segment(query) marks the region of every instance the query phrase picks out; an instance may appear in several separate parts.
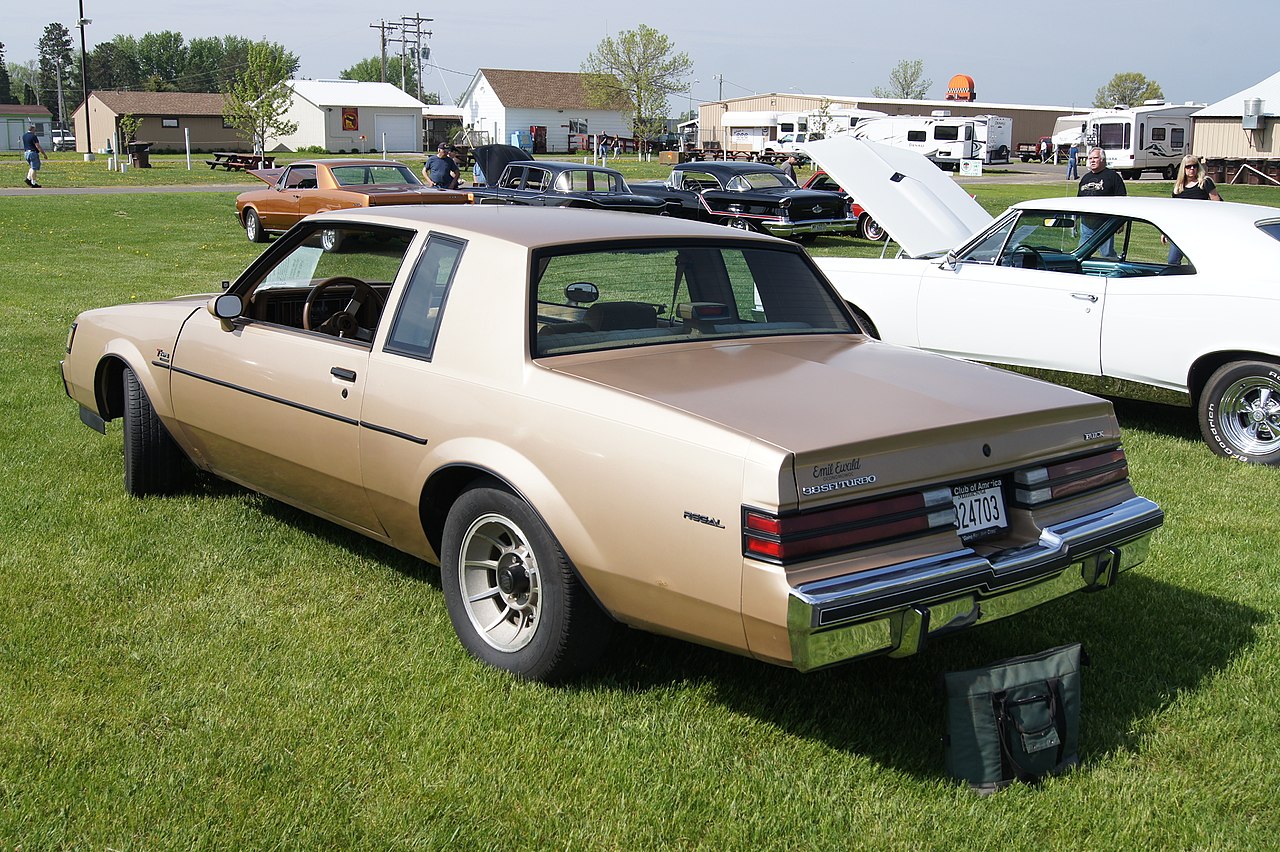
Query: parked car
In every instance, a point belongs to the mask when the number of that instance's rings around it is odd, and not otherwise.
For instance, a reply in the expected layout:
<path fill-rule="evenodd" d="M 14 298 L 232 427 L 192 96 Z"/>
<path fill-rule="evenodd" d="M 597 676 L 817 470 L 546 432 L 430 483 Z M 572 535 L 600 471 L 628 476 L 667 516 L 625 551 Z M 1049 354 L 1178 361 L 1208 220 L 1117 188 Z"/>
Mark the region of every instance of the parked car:
<path fill-rule="evenodd" d="M 633 193 L 621 173 L 604 167 L 565 162 L 527 160 L 507 163 L 498 179 L 474 190 L 476 201 L 482 204 L 508 204 L 550 207 L 578 207 L 626 212 L 662 214 L 667 211 L 667 203 L 661 198 Z"/>
<path fill-rule="evenodd" d="M 442 190 L 424 185 L 409 167 L 399 162 L 357 159 L 328 159 L 296 162 L 284 167 L 253 170 L 251 174 L 268 184 L 270 188 L 247 191 L 238 195 L 235 202 L 237 219 L 251 242 L 266 242 L 272 234 L 285 232 L 305 216 L 322 211 L 404 204 L 463 204 L 472 201 L 471 192 Z"/>
<path fill-rule="evenodd" d="M 223 292 L 87 311 L 74 320 L 62 368 L 63 384 L 89 426 L 124 418 L 124 487 L 137 496 L 183 488 L 194 465 L 440 565 L 446 607 L 463 645 L 479 659 L 527 678 L 556 680 L 588 666 L 612 632 L 611 619 L 805 671 L 874 654 L 912 655 L 932 636 L 1004 617 L 1076 590 L 1105 588 L 1144 557 L 1162 511 L 1133 492 L 1112 406 L 1104 400 L 1033 379 L 869 340 L 798 245 L 679 219 L 583 210 L 457 205 L 346 210 L 309 217 L 268 249 Z M 324 232 L 340 229 L 344 251 L 325 251 Z"/>
<path fill-rule="evenodd" d="M 857 234 L 859 221 L 849 217 L 844 201 L 828 193 L 802 189 L 777 167 L 763 163 L 728 161 L 721 162 L 695 161 L 675 166 L 663 185 L 635 185 L 636 191 L 661 197 L 679 206 L 674 209 L 679 216 L 810 242 L 821 234 Z"/>
<path fill-rule="evenodd" d="M 1073 375 L 1107 378 L 1107 392 L 1193 405 L 1206 443 L 1220 455 L 1263 464 L 1280 464 L 1280 265 L 1280 209 L 1233 203 L 1197 203 L 1155 198 L 1049 198 L 1018 203 L 994 220 L 947 177 L 910 160 L 918 155 L 857 142 L 836 148 L 811 148 L 824 166 L 887 226 L 912 260 L 822 259 L 820 265 L 845 298 L 869 319 L 884 340 L 981 361 L 1056 371 L 1069 381 Z"/>
<path fill-rule="evenodd" d="M 54 128 L 51 133 L 53 151 L 74 151 L 76 148 L 76 139 L 74 135 L 71 131 Z"/>
<path fill-rule="evenodd" d="M 818 170 L 805 181 L 801 188 L 811 190 L 836 193 L 844 198 L 849 207 L 849 216 L 856 219 L 858 223 L 858 236 L 873 241 L 884 241 L 886 231 L 848 193 L 844 191 L 832 177 L 823 170 Z"/>

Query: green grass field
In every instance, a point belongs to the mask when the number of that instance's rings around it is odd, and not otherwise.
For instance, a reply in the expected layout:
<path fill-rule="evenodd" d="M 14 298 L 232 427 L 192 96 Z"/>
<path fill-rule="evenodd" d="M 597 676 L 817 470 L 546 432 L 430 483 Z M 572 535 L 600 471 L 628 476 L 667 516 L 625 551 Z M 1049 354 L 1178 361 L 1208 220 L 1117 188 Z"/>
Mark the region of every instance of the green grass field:
<path fill-rule="evenodd" d="M 562 689 L 517 682 L 468 658 L 452 635 L 433 568 L 273 501 L 210 480 L 181 497 L 137 500 L 122 493 L 120 423 L 104 438 L 81 425 L 57 378 L 68 324 L 84 308 L 214 289 L 259 253 L 235 224 L 229 193 L 0 197 L 0 397 L 8 414 L 0 431 L 6 473 L 0 486 L 0 842 L 1 849 L 423 848 L 428 849 L 829 849 L 874 848 L 1261 849 L 1274 847 L 1280 827 L 1280 605 L 1279 470 L 1244 467 L 1213 456 L 1201 442 L 1190 410 L 1118 401 L 1135 486 L 1167 510 L 1150 559 L 1106 593 L 1071 598 L 934 644 L 913 659 L 877 659 L 807 676 L 636 631 L 627 633 L 592 676 Z M 1085 676 L 1079 772 L 980 800 L 944 776 L 942 758 L 944 704 L 935 687 L 940 673 L 1079 639 L 1094 658 Z M 972 190 L 991 209 L 1043 192 L 1043 187 L 986 186 Z M 875 245 L 832 238 L 815 246 L 822 253 L 872 254 Z M 1280 192 L 1231 187 L 1228 196 L 1280 204 Z"/>

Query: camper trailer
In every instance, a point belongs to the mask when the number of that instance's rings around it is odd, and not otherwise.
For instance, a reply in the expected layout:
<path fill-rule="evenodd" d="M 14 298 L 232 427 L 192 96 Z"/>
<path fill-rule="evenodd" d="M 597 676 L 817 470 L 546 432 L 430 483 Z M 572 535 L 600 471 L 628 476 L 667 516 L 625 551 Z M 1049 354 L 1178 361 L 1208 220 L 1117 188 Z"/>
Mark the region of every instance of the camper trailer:
<path fill-rule="evenodd" d="M 1083 147 L 1100 146 L 1106 153 L 1107 166 L 1118 171 L 1128 180 L 1138 179 L 1144 171 L 1158 171 L 1166 179 L 1173 179 L 1183 156 L 1190 152 L 1192 139 L 1192 115 L 1205 105 L 1190 103 L 1175 106 L 1161 101 L 1149 101 L 1138 107 L 1119 107 L 1058 118 L 1055 124 L 1054 142 L 1058 144 L 1068 144 L 1072 141 L 1083 141 Z"/>
<path fill-rule="evenodd" d="M 1012 119 L 1004 116 L 987 115 L 954 117 L 944 110 L 928 116 L 891 116 L 863 121 L 851 132 L 854 137 L 916 151 L 942 167 L 958 169 L 963 160 L 978 160 L 985 164 L 1008 163 L 1013 146 Z"/>
<path fill-rule="evenodd" d="M 807 141 L 848 133 L 862 121 L 885 116 L 881 111 L 848 108 L 832 108 L 807 113 L 760 111 L 728 111 L 723 114 L 721 123 L 734 150 L 746 150 L 756 152 L 772 152 L 797 151 Z"/>

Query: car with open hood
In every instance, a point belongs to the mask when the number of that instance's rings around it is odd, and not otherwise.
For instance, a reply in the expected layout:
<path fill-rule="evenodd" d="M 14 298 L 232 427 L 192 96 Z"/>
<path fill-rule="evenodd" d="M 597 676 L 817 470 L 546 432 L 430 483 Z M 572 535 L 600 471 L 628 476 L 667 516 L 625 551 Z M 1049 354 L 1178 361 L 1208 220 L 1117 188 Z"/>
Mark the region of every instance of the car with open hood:
<path fill-rule="evenodd" d="M 1189 202 L 1167 198 L 1045 198 L 1018 203 L 996 218 L 989 215 L 957 184 L 922 157 L 910 152 L 847 138 L 811 143 L 808 151 L 886 227 L 903 249 L 899 259 L 822 258 L 817 262 L 844 297 L 884 340 L 969 359 L 1044 371 L 1067 384 L 1085 381 L 1109 394 L 1189 405 L 1196 411 L 1204 441 L 1219 455 L 1270 465 L 1280 464 L 1280 263 L 1280 209 L 1236 203 Z"/>
<path fill-rule="evenodd" d="M 105 422 L 123 418 L 125 488 L 139 496 L 183 489 L 196 469 L 251 488 L 438 565 L 447 609 L 462 644 L 480 660 L 530 679 L 559 680 L 585 668 L 621 623 L 806 671 L 877 654 L 910 655 L 938 636 L 1018 613 L 1074 591 L 1109 587 L 1144 558 L 1163 513 L 1133 490 L 1117 420 L 1106 400 L 1003 371 L 868 339 L 804 250 L 790 242 L 670 217 L 489 205 L 424 205 L 340 211 L 307 218 L 267 250 L 223 291 L 86 311 L 72 325 L 61 377 L 85 424 L 105 433 Z M 341 251 L 326 249 L 327 230 L 340 232 Z"/>
<path fill-rule="evenodd" d="M 268 184 L 268 188 L 247 191 L 238 195 L 235 202 L 237 220 L 251 242 L 266 242 L 274 233 L 283 233 L 307 215 L 332 210 L 407 204 L 463 204 L 473 201 L 470 192 L 444 190 L 424 185 L 409 167 L 399 162 L 352 158 L 295 162 L 283 167 L 252 170 L 251 174 Z"/>

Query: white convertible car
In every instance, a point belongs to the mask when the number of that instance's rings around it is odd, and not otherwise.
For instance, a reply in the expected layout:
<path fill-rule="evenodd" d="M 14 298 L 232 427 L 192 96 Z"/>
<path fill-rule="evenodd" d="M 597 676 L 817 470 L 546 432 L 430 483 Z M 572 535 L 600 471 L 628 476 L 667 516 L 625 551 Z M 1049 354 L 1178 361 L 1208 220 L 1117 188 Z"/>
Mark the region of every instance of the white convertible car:
<path fill-rule="evenodd" d="M 816 261 L 846 299 L 881 339 L 973 360 L 1106 378 L 1105 392 L 1193 405 L 1206 441 L 1217 454 L 1255 463 L 1280 463 L 1280 209 L 1235 203 L 1188 202 L 1153 198 L 1050 198 L 1018 203 L 994 220 L 960 187 L 925 159 L 907 151 L 842 138 L 812 143 L 806 149 L 890 231 L 903 250 L 899 259 L 822 258 Z"/>

